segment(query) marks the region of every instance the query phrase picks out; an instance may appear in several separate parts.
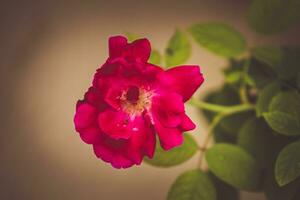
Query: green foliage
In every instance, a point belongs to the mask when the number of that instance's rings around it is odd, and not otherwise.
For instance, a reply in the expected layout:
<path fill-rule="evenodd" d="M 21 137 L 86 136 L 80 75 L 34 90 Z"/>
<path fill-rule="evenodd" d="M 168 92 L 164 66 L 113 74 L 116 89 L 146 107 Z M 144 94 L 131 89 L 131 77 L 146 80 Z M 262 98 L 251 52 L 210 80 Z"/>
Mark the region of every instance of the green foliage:
<path fill-rule="evenodd" d="M 280 86 L 277 82 L 274 82 L 270 83 L 262 89 L 258 96 L 257 102 L 256 105 L 256 112 L 257 116 L 262 116 L 263 113 L 268 111 L 269 105 L 272 99 L 276 94 L 280 92 L 281 87 Z"/>
<path fill-rule="evenodd" d="M 300 140 L 298 141 L 290 144 L 285 147 L 280 153 L 276 161 L 275 170 L 275 175 L 277 182 L 280 186 L 283 186 L 289 183 L 294 180 L 298 177 L 300 176 Z"/>
<path fill-rule="evenodd" d="M 217 195 L 217 200 L 238 200 L 238 191 L 236 189 L 229 185 L 224 182 L 211 173 L 209 173 L 209 175 L 211 178 L 215 186 Z"/>
<path fill-rule="evenodd" d="M 295 79 L 299 71 L 300 59 L 299 54 L 300 56 L 300 47 L 296 46 L 292 47 L 280 47 L 282 48 L 277 47 L 263 46 L 261 47 L 257 47 L 252 50 L 253 52 L 253 56 L 258 60 L 266 64 L 271 67 L 271 68 L 276 74 L 280 79 L 285 80 Z"/>
<path fill-rule="evenodd" d="M 207 94 L 204 98 L 205 103 L 199 102 L 198 106 L 210 124 L 208 135 L 212 134 L 215 143 L 207 150 L 209 142 L 200 148 L 192 137 L 186 133 L 183 145 L 165 152 L 158 144 L 153 159 L 145 159 L 146 163 L 159 167 L 169 167 L 178 165 L 188 160 L 199 151 L 201 155 L 205 155 L 208 166 L 209 174 L 204 173 L 200 169 L 188 171 L 179 176 L 170 189 L 167 200 L 238 200 L 238 190 L 257 191 L 263 189 L 268 200 L 298 200 L 300 196 L 300 100 L 300 46 L 287 46 L 281 47 L 261 45 L 247 50 L 246 40 L 236 29 L 223 23 L 214 22 L 212 23 L 200 23 L 190 26 L 187 31 L 200 46 L 217 55 L 225 57 L 228 61 L 228 66 L 223 70 L 225 83 L 218 89 Z M 255 31 L 265 34 L 279 33 L 294 25 L 300 18 L 300 0 L 252 0 L 248 15 L 249 24 Z M 164 61 L 168 67 L 184 64 L 191 55 L 191 45 L 185 32 L 177 29 L 168 41 L 166 49 L 163 55 L 153 49 L 148 63 L 159 65 Z M 132 41 L 140 37 L 134 34 L 127 33 L 128 40 Z M 236 107 L 244 106 L 248 107 L 242 111 L 236 111 Z M 216 124 L 216 119 L 220 119 Z"/>
<path fill-rule="evenodd" d="M 217 125 L 213 131 L 214 133 L 214 141 L 217 143 L 235 143 L 236 141 L 236 137 L 233 135 L 227 132 L 219 125 Z"/>
<path fill-rule="evenodd" d="M 296 135 L 300 135 L 300 96 L 297 92 L 293 91 L 287 91 L 278 94 L 273 98 L 270 104 L 268 112 L 263 114 L 263 115 L 270 126 L 271 127 L 276 131 L 284 135 L 289 135 L 291 136 Z"/>
<path fill-rule="evenodd" d="M 261 46 L 263 47 L 256 47 L 252 49 L 253 56 L 260 61 L 267 64 L 271 66 L 274 66 L 281 62 L 283 55 L 282 49 L 279 47 Z"/>
<path fill-rule="evenodd" d="M 228 106 L 241 104 L 240 99 L 238 92 L 232 87 L 228 85 L 224 85 L 220 90 L 218 90 L 211 94 L 210 98 L 208 102 L 210 102 L 216 104 Z M 224 132 L 232 136 L 236 136 L 243 123 L 248 119 L 253 116 L 253 112 L 249 111 L 251 112 L 246 112 L 233 114 L 226 117 L 220 122 L 220 127 L 221 127 L 220 131 Z M 211 119 L 214 115 L 214 114 L 210 112 L 206 112 L 206 115 L 211 115 Z"/>
<path fill-rule="evenodd" d="M 260 178 L 261 172 L 259 167 L 253 157 L 247 152 L 241 148 L 235 145 L 227 144 L 217 144 L 208 150 L 207 150 L 205 155 L 209 168 L 212 172 L 212 173 L 225 182 L 234 187 L 238 189 L 249 190 L 257 190 L 260 185 Z"/>
<path fill-rule="evenodd" d="M 213 133 L 214 138 L 215 142 L 219 143 L 221 142 L 230 143 L 234 143 L 235 141 L 235 137 L 231 134 L 227 132 L 222 128 L 220 124 L 214 128 Z M 232 91 L 232 88 L 228 87 L 230 88 L 225 87 L 227 88 L 223 88 L 220 90 L 214 91 L 208 94 L 204 97 L 204 101 L 207 102 L 212 103 L 216 103 L 216 100 L 223 100 L 217 96 L 221 95 L 223 90 L 227 90 L 227 89 Z M 201 111 L 208 120 L 209 121 L 211 122 L 213 117 L 215 116 L 215 113 L 205 110 L 201 110 Z M 231 98 L 227 98 L 222 99 L 226 101 Z M 236 95 L 235 91 L 234 94 Z M 233 97 L 232 95 L 231 97 Z"/>
<path fill-rule="evenodd" d="M 222 23 L 215 22 L 211 23 L 196 24 L 191 26 L 189 30 L 195 40 L 198 44 L 219 55 L 226 57 L 234 57 L 239 55 L 245 51 L 246 47 L 246 43 L 244 37 L 236 30 L 232 27 Z"/>
<path fill-rule="evenodd" d="M 253 80 L 251 79 L 247 73 L 245 75 L 244 72 L 244 68 L 246 64 L 247 61 L 245 59 L 241 60 L 237 60 L 231 59 L 230 60 L 229 66 L 226 67 L 224 71 L 225 79 L 226 84 L 227 84 L 233 87 L 234 89 L 239 90 L 239 89 L 244 81 L 247 84 L 245 85 L 253 86 L 254 84 Z"/>
<path fill-rule="evenodd" d="M 138 35 L 133 33 L 127 32 L 125 32 L 125 36 L 127 37 L 128 42 L 132 42 L 136 40 L 140 39 L 143 38 Z"/>
<path fill-rule="evenodd" d="M 249 10 L 248 17 L 248 21 L 251 27 L 256 31 L 260 33 L 267 34 L 271 34 L 280 32 L 284 31 L 289 28 L 295 24 L 299 22 L 300 16 L 300 2 L 297 0 L 252 0 Z"/>
<path fill-rule="evenodd" d="M 252 59 L 250 63 L 250 66 L 248 71 L 248 75 L 251 80 L 252 80 L 253 84 L 254 87 L 260 89 L 264 87 L 268 84 L 272 82 L 276 79 L 276 75 L 272 69 L 266 64 L 261 62 L 256 59 Z"/>
<path fill-rule="evenodd" d="M 299 193 L 300 189 L 300 180 L 299 178 L 291 183 L 288 184 L 284 186 L 280 187 L 277 183 L 275 179 L 273 168 L 269 168 L 266 172 L 267 172 L 264 184 L 264 191 L 268 200 L 297 200 L 300 198 L 296 198 L 297 193 Z"/>
<path fill-rule="evenodd" d="M 241 79 L 241 73 L 243 73 L 239 70 L 238 70 L 228 73 L 226 77 L 225 76 L 225 80 L 228 84 L 232 84 L 234 85 L 238 83 Z"/>
<path fill-rule="evenodd" d="M 161 56 L 159 52 L 157 50 L 153 49 L 151 52 L 149 60 L 149 63 L 157 65 L 160 65 L 161 63 Z"/>
<path fill-rule="evenodd" d="M 165 167 L 170 167 L 178 165 L 190 159 L 196 152 L 198 148 L 197 144 L 193 138 L 193 137 L 187 134 L 184 134 L 184 143 L 180 146 L 168 151 L 163 150 L 160 145 L 156 145 L 156 149 L 155 151 L 154 158 L 150 159 L 145 159 L 145 162 L 149 164 L 154 166 Z"/>
<path fill-rule="evenodd" d="M 177 29 L 169 41 L 167 47 L 165 51 L 165 58 L 166 64 L 168 67 L 182 64 L 187 61 L 191 53 L 191 46 L 188 39 L 186 34 L 183 32 Z"/>
<path fill-rule="evenodd" d="M 180 175 L 173 184 L 168 194 L 167 200 L 217 200 L 216 195 L 216 190 L 214 185 L 212 181 L 209 176 L 200 170 L 196 169 L 198 170 L 194 170 L 188 171 Z"/>
<path fill-rule="evenodd" d="M 237 142 L 239 146 L 240 146 L 249 152 L 261 167 L 266 168 L 273 163 L 282 147 L 287 144 L 290 140 L 284 137 L 273 132 L 270 128 L 262 118 L 252 118 L 247 121 L 243 126 L 240 131 Z"/>
<path fill-rule="evenodd" d="M 234 136 L 237 136 L 244 122 L 248 120 L 249 118 L 253 117 L 254 113 L 251 111 L 248 112 L 238 113 L 230 115 L 226 117 L 220 122 L 220 126 L 227 132 Z"/>

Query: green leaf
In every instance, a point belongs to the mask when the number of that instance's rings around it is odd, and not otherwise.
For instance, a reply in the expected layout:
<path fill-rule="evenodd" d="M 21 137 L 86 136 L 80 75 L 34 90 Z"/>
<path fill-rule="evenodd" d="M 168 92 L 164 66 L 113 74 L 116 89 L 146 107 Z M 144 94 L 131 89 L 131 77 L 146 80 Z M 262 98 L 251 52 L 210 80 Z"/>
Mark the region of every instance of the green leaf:
<path fill-rule="evenodd" d="M 246 73 L 244 76 L 244 68 L 247 61 L 243 59 L 244 60 L 240 60 L 230 59 L 229 66 L 228 66 L 223 70 L 225 75 L 225 82 L 232 86 L 235 90 L 239 91 L 240 88 L 242 83 L 245 81 L 246 84 L 250 86 L 254 86 L 254 82 Z M 243 79 L 244 77 L 244 81 Z"/>
<path fill-rule="evenodd" d="M 277 65 L 277 64 L 281 62 L 283 55 L 282 49 L 279 47 L 263 46 L 261 47 L 256 47 L 252 49 L 253 56 L 260 61 L 261 61 L 271 66 Z"/>
<path fill-rule="evenodd" d="M 236 189 L 222 181 L 214 175 L 211 173 L 209 173 L 209 175 L 211 178 L 215 186 L 217 195 L 217 200 L 238 200 L 238 191 Z"/>
<path fill-rule="evenodd" d="M 227 74 L 225 78 L 226 83 L 230 84 L 234 84 L 238 83 L 241 79 L 241 76 L 242 72 L 238 70 L 236 71 L 234 71 Z"/>
<path fill-rule="evenodd" d="M 276 131 L 284 135 L 288 135 L 292 136 L 295 135 L 299 135 L 300 133 L 299 131 L 300 129 L 299 121 L 296 119 L 291 115 L 287 113 L 277 111 L 273 111 L 268 113 L 263 114 L 264 117 L 270 126 Z"/>
<path fill-rule="evenodd" d="M 254 116 L 254 113 L 251 111 L 247 111 L 249 112 L 243 112 L 230 115 L 225 117 L 220 121 L 220 125 L 225 131 L 229 133 L 233 136 L 237 136 L 244 122 L 246 122 L 246 121 Z"/>
<path fill-rule="evenodd" d="M 233 135 L 229 134 L 219 125 L 217 125 L 213 131 L 214 141 L 217 143 L 235 143 L 236 139 Z"/>
<path fill-rule="evenodd" d="M 252 118 L 247 121 L 242 127 L 238 136 L 238 145 L 250 153 L 257 162 L 261 167 L 265 168 L 274 162 L 279 152 L 289 141 L 291 140 L 285 137 L 274 133 L 262 118 Z"/>
<path fill-rule="evenodd" d="M 276 82 L 272 82 L 262 89 L 263 90 L 259 93 L 258 98 L 256 105 L 256 112 L 257 116 L 261 116 L 263 113 L 268 111 L 269 105 L 273 97 L 278 93 L 279 93 L 280 89 L 281 89 L 279 84 Z"/>
<path fill-rule="evenodd" d="M 229 61 L 229 65 L 227 66 L 226 67 L 223 71 L 225 75 L 225 82 L 229 84 L 230 85 L 236 86 L 236 88 L 240 88 L 241 76 L 243 70 L 244 62 L 244 60 L 239 61 L 241 60 L 230 59 Z"/>
<path fill-rule="evenodd" d="M 149 60 L 149 63 L 156 65 L 160 65 L 161 63 L 161 56 L 159 52 L 160 51 L 158 51 L 154 49 L 152 49 Z"/>
<path fill-rule="evenodd" d="M 266 64 L 263 62 L 258 61 L 260 60 L 255 59 L 251 59 L 250 66 L 248 71 L 248 75 L 251 80 L 252 80 L 254 84 L 253 85 L 260 89 L 261 88 L 265 87 L 268 84 L 272 82 L 277 79 L 275 72 Z"/>
<path fill-rule="evenodd" d="M 198 170 L 191 170 L 184 173 L 179 176 L 173 184 L 168 194 L 167 200 L 217 200 L 216 197 L 216 191 L 214 186 L 213 183 L 208 175 L 197 169 Z"/>
<path fill-rule="evenodd" d="M 283 186 L 291 182 L 300 176 L 300 140 L 287 145 L 280 153 L 276 161 L 275 170 L 275 174 L 276 180 L 279 185 L 279 186 Z"/>
<path fill-rule="evenodd" d="M 267 34 L 272 34 L 281 32 L 286 30 L 292 26 L 299 22 L 300 16 L 300 4 L 299 0 L 252 0 L 249 10 L 248 15 L 248 22 L 251 27 L 256 31 L 260 33 Z"/>
<path fill-rule="evenodd" d="M 299 71 L 300 59 L 299 54 L 300 56 L 300 47 L 296 46 L 292 47 L 280 47 L 282 48 L 277 47 L 264 46 L 260 47 L 257 47 L 253 49 L 252 48 L 253 55 L 256 59 L 268 65 L 277 75 L 280 79 L 285 80 L 296 79 L 297 75 Z"/>
<path fill-rule="evenodd" d="M 275 96 L 272 100 L 269 107 L 269 112 L 263 114 L 264 117 L 268 123 L 270 127 L 279 133 L 290 136 L 296 135 L 300 135 L 300 96 L 297 92 L 289 91 L 285 91 L 287 92 L 282 92 Z"/>
<path fill-rule="evenodd" d="M 138 35 L 133 33 L 127 32 L 125 32 L 125 36 L 127 37 L 128 42 L 132 42 L 136 40 L 142 38 Z"/>
<path fill-rule="evenodd" d="M 215 175 L 222 180 L 232 186 L 238 189 L 249 190 L 257 190 L 259 187 L 260 174 L 260 170 L 256 162 L 252 156 L 247 152 L 243 149 L 235 145 L 227 144 L 215 144 L 212 148 L 208 149 L 205 155 L 209 168 L 213 173 Z"/>
<path fill-rule="evenodd" d="M 222 23 L 214 22 L 212 23 L 196 24 L 190 27 L 189 30 L 196 42 L 200 45 L 217 54 L 221 56 L 228 57 L 234 57 L 239 55 L 245 51 L 246 47 L 246 43 L 244 38 L 237 30 L 230 26 Z"/>
<path fill-rule="evenodd" d="M 188 59 L 191 53 L 191 47 L 187 37 L 186 34 L 179 30 L 176 30 L 175 32 L 169 41 L 165 52 L 165 59 L 167 67 L 179 65 L 185 63 Z"/>
<path fill-rule="evenodd" d="M 274 173 L 274 169 L 272 168 L 271 168 L 267 170 L 266 179 L 264 185 L 264 191 L 266 195 L 267 199 L 272 200 L 299 200 L 299 198 L 296 198 L 297 192 L 298 191 L 300 191 L 300 179 L 298 178 L 297 180 L 290 183 L 284 186 L 280 187 L 278 185 L 275 179 Z"/>
<path fill-rule="evenodd" d="M 197 144 L 193 138 L 193 137 L 187 134 L 184 134 L 184 143 L 180 146 L 175 148 L 168 151 L 163 150 L 160 145 L 156 145 L 156 149 L 155 151 L 154 158 L 150 159 L 145 159 L 145 162 L 151 165 L 161 167 L 169 167 L 178 165 L 188 160 L 196 153 L 198 148 Z"/>

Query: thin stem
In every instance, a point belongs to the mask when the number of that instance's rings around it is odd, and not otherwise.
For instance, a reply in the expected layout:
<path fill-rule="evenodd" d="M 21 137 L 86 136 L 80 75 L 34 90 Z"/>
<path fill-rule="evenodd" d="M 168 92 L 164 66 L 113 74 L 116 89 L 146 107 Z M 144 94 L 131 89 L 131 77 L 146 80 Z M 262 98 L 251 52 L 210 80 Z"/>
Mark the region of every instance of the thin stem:
<path fill-rule="evenodd" d="M 203 158 L 204 158 L 205 151 L 206 151 L 209 144 L 211 138 L 213 134 L 213 132 L 215 128 L 222 119 L 222 118 L 226 116 L 225 114 L 220 114 L 216 116 L 212 121 L 212 122 L 208 128 L 208 132 L 204 140 L 202 147 L 199 148 L 200 150 L 199 165 L 197 165 L 201 168 Z"/>
<path fill-rule="evenodd" d="M 203 109 L 215 112 L 225 112 L 223 111 L 227 109 L 227 106 L 223 106 L 209 103 L 197 100 L 193 98 L 187 103 L 189 103 L 197 107 Z"/>
<path fill-rule="evenodd" d="M 199 165 L 197 165 L 201 168 L 202 167 L 202 163 L 204 156 L 205 152 L 207 149 L 209 144 L 212 137 L 213 132 L 215 128 L 221 120 L 225 117 L 236 113 L 249 111 L 250 110 L 254 110 L 254 105 L 247 103 L 238 105 L 230 106 L 221 106 L 207 103 L 199 101 L 193 99 L 192 104 L 195 105 L 200 108 L 205 109 L 216 112 L 220 113 L 214 117 L 209 127 L 208 128 L 208 132 L 204 140 L 204 141 L 203 145 L 199 147 L 200 153 L 199 161 Z"/>
<path fill-rule="evenodd" d="M 237 105 L 231 106 L 223 106 L 209 103 L 200 101 L 192 98 L 189 102 L 190 104 L 195 106 L 198 108 L 203 109 L 214 112 L 219 113 L 224 113 L 229 114 L 239 112 L 241 112 L 254 109 L 254 107 L 253 105 L 248 103 L 244 104 Z"/>
<path fill-rule="evenodd" d="M 244 103 L 249 103 L 249 102 L 246 89 L 246 80 L 245 80 L 248 73 L 249 68 L 250 64 L 250 60 L 251 59 L 247 58 L 243 67 L 243 70 L 241 74 L 241 80 L 242 78 L 241 85 L 239 91 L 241 101 Z"/>

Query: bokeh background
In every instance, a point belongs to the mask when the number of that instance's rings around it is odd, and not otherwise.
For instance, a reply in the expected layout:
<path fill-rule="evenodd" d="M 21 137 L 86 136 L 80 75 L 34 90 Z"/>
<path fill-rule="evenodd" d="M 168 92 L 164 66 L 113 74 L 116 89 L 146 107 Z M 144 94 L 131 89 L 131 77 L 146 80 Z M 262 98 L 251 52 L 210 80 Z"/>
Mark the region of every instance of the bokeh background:
<path fill-rule="evenodd" d="M 91 83 L 93 74 L 98 66 L 104 62 L 108 54 L 107 43 L 108 36 L 130 32 L 147 37 L 155 48 L 163 52 L 176 27 L 183 30 L 195 22 L 221 21 L 231 25 L 244 34 L 250 46 L 257 44 L 300 44 L 300 38 L 294 37 L 300 34 L 300 28 L 295 28 L 283 34 L 270 37 L 261 36 L 251 31 L 246 22 L 245 17 L 249 4 L 249 0 L 199 0 L 145 1 L 139 0 L 133 1 L 97 0 L 89 1 L 37 1 L 29 0 L 27 1 L 0 1 L 0 42 L 0 87 L 1 91 L 0 108 L 1 135 L 0 146 L 0 199 L 47 200 L 59 199 L 68 200 L 94 199 L 109 200 L 130 199 L 161 200 L 165 199 L 169 187 L 179 174 L 185 170 L 195 168 L 197 164 L 197 156 L 183 165 L 167 169 L 153 167 L 146 164 L 125 170 L 115 170 L 109 165 L 97 159 L 94 155 L 91 147 L 82 142 L 74 129 L 73 122 L 76 100 L 81 98 Z M 201 65 L 206 81 L 196 94 L 200 96 L 222 84 L 223 80 L 221 70 L 226 64 L 225 60 L 193 44 L 193 51 L 188 63 Z M 203 137 L 206 132 L 207 123 L 197 110 L 187 107 L 188 111 L 198 126 L 193 133 L 199 143 L 203 142 Z M 264 200 L 264 194 L 241 193 L 243 200 Z"/>

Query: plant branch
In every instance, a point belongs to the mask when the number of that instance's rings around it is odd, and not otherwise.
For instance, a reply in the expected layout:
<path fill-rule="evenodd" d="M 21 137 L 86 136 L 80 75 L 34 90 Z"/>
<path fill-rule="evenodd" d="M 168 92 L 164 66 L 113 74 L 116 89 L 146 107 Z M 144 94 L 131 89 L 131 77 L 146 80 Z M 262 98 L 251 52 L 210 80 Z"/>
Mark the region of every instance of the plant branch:
<path fill-rule="evenodd" d="M 250 60 L 251 59 L 247 58 L 243 66 L 243 70 L 241 74 L 241 85 L 239 91 L 240 98 L 243 103 L 249 103 L 249 102 L 246 89 L 246 76 L 247 76 L 250 64 Z"/>
<path fill-rule="evenodd" d="M 208 131 L 203 143 L 202 147 L 199 147 L 200 151 L 199 164 L 198 166 L 201 168 L 203 158 L 204 158 L 205 151 L 206 151 L 209 144 L 211 138 L 213 134 L 213 132 L 215 128 L 222 119 L 222 118 L 226 116 L 226 114 L 220 114 L 216 116 L 212 121 L 212 122 L 208 128 Z"/>
<path fill-rule="evenodd" d="M 198 108 L 214 112 L 218 113 L 222 113 L 227 115 L 230 114 L 240 112 L 242 112 L 255 109 L 254 108 L 254 105 L 248 103 L 237 105 L 229 106 L 225 106 L 213 104 L 205 102 L 192 98 L 189 102 L 192 105 L 197 107 Z"/>
<path fill-rule="evenodd" d="M 221 120 L 225 117 L 236 113 L 249 111 L 250 110 L 254 110 L 255 106 L 253 104 L 247 103 L 237 105 L 229 106 L 224 106 L 203 102 L 195 99 L 191 99 L 189 102 L 190 104 L 195 106 L 198 108 L 207 110 L 212 111 L 218 113 L 213 119 L 209 127 L 208 128 L 208 132 L 204 140 L 203 145 L 199 147 L 200 153 L 199 161 L 199 165 L 197 165 L 201 168 L 202 167 L 202 163 L 204 156 L 205 152 L 207 149 L 214 130 L 215 128 Z"/>

